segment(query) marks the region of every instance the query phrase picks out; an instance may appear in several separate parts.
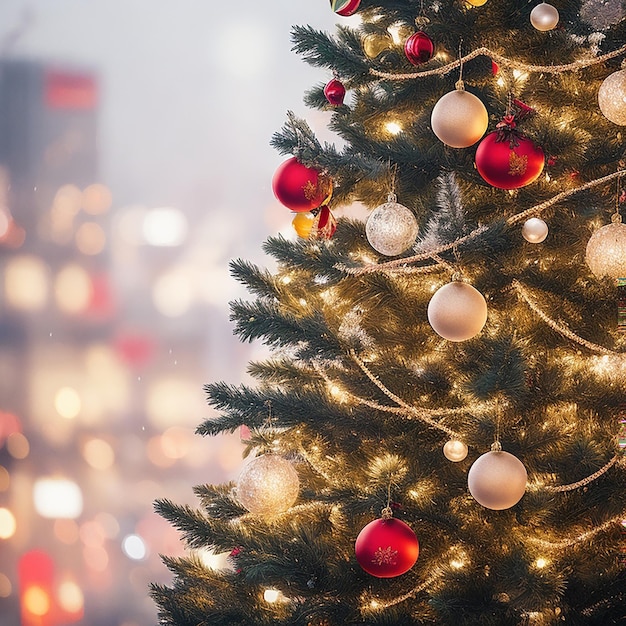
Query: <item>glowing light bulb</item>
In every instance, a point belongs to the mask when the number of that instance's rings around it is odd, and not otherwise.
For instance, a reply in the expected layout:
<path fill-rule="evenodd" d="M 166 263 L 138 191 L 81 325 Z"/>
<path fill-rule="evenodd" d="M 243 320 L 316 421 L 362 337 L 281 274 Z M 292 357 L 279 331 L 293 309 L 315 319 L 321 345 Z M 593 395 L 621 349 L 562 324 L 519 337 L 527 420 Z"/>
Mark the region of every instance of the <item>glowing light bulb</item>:
<path fill-rule="evenodd" d="M 281 593 L 280 591 L 275 589 L 269 588 L 264 591 L 264 600 L 269 603 L 274 603 L 278 601 L 280 597 Z"/>
<path fill-rule="evenodd" d="M 535 566 L 539 569 L 541 569 L 547 566 L 548 565 L 548 561 L 544 558 L 543 557 L 539 557 L 535 562 Z"/>
<path fill-rule="evenodd" d="M 399 123 L 394 121 L 390 121 L 385 124 L 385 128 L 389 133 L 393 135 L 397 135 L 401 133 L 402 131 L 402 127 Z"/>

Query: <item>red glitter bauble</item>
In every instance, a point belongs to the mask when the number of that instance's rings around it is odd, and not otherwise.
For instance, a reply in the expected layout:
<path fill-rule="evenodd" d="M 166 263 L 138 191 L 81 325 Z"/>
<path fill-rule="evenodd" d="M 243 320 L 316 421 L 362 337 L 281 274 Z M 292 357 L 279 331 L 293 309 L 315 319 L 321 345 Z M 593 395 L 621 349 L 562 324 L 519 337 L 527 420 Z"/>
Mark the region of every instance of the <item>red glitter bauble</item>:
<path fill-rule="evenodd" d="M 328 103 L 334 106 L 339 106 L 343 104 L 344 99 L 346 92 L 344 85 L 338 80 L 333 78 L 325 86 L 323 91 Z"/>
<path fill-rule="evenodd" d="M 413 65 L 420 65 L 430 60 L 433 55 L 435 46 L 431 38 L 424 31 L 418 31 L 409 37 L 405 42 L 404 49 L 406 57 Z"/>
<path fill-rule="evenodd" d="M 284 205 L 295 212 L 309 211 L 326 203 L 332 195 L 332 179 L 315 169 L 307 167 L 299 162 L 296 158 L 292 157 L 280 165 L 273 176 L 272 187 L 276 198 Z"/>
<path fill-rule="evenodd" d="M 360 4 L 362 0 L 330 0 L 331 6 L 334 12 L 342 16 L 348 16 L 352 15 L 357 11 Z"/>
<path fill-rule="evenodd" d="M 371 522 L 363 528 L 356 539 L 355 552 L 358 563 L 367 573 L 380 578 L 390 578 L 406 573 L 415 563 L 419 554 L 419 545 L 416 535 L 408 525 L 401 521 L 393 518 L 387 519 L 378 519 Z"/>
<path fill-rule="evenodd" d="M 485 181 L 495 187 L 503 189 L 513 189 L 522 187 L 531 183 L 537 179 L 543 170 L 545 159 L 543 150 L 531 140 L 521 135 L 516 135 L 513 148 L 508 136 L 503 141 L 499 141 L 501 134 L 496 131 L 489 134 L 482 140 L 477 149 L 475 159 L 477 170 Z"/>

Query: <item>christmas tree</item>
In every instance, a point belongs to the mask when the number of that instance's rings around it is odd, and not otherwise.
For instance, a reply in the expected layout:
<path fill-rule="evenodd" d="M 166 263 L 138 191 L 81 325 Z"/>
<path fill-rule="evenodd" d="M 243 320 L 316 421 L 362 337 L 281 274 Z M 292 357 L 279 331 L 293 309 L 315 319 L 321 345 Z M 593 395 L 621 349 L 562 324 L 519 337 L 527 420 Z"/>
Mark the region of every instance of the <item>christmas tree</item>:
<path fill-rule="evenodd" d="M 335 144 L 320 142 L 305 121 L 290 114 L 272 144 L 288 158 L 272 178 L 277 199 L 295 212 L 296 240 L 273 236 L 263 246 L 278 265 L 273 273 L 241 260 L 232 262 L 232 273 L 255 298 L 231 304 L 235 330 L 243 341 L 261 340 L 273 348 L 271 359 L 249 364 L 256 385 L 207 384 L 208 401 L 220 414 L 198 426 L 203 436 L 249 427 L 248 460 L 236 484 L 196 486 L 198 509 L 163 500 L 155 506 L 180 532 L 190 551 L 184 558 L 164 558 L 173 575 L 172 586 L 152 586 L 164 626 L 233 625 L 337 626 L 343 624 L 427 625 L 626 624 L 626 475 L 622 453 L 626 445 L 626 340 L 626 225 L 622 224 L 626 110 L 626 20 L 618 15 L 599 24 L 604 4 L 554 0 L 553 4 L 498 0 L 331 0 L 331 8 L 341 16 L 359 15 L 330 35 L 307 26 L 293 28 L 294 49 L 324 74 L 305 97 L 309 107 L 333 111 L 329 127 L 339 137 Z M 333 216 L 332 211 L 359 202 L 372 210 L 366 222 Z M 200 549 L 229 554 L 227 567 L 211 570 L 199 557 Z"/>

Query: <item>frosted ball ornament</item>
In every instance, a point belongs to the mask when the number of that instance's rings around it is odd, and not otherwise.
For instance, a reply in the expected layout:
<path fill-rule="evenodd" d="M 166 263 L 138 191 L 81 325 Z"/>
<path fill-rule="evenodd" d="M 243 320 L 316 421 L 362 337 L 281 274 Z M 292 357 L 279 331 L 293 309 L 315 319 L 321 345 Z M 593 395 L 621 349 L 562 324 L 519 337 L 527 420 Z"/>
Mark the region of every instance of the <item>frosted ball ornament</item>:
<path fill-rule="evenodd" d="M 464 460 L 467 456 L 468 452 L 468 448 L 466 444 L 458 440 L 452 439 L 444 444 L 443 449 L 444 456 L 451 462 L 459 462 Z"/>
<path fill-rule="evenodd" d="M 374 250 L 386 256 L 395 256 L 401 254 L 413 245 L 416 239 L 418 231 L 418 225 L 415 215 L 405 206 L 397 202 L 396 194 L 391 193 L 388 197 L 388 201 L 374 209 L 368 218 L 365 228 L 367 240 Z"/>
<path fill-rule="evenodd" d="M 272 518 L 288 510 L 295 502 L 299 493 L 299 476 L 291 463 L 278 455 L 267 454 L 255 458 L 242 469 L 237 482 L 236 493 L 238 501 L 250 512 L 267 518 Z"/>
<path fill-rule="evenodd" d="M 485 325 L 487 318 L 487 304 L 482 294 L 472 286 L 460 281 L 453 281 L 443 286 L 435 292 L 428 305 L 427 314 L 428 320 L 432 328 L 442 337 L 451 341 L 459 342 L 470 339 L 479 333 Z"/>
<path fill-rule="evenodd" d="M 510 453 L 502 451 L 500 443 L 496 442 L 492 446 L 491 451 L 480 456 L 472 465 L 468 473 L 468 487 L 471 494 L 477 502 L 486 508 L 494 510 L 502 510 L 510 508 L 519 502 L 525 493 L 527 480 L 527 472 L 525 467 L 519 459 Z"/>
<path fill-rule="evenodd" d="M 609 75 L 603 82 L 598 91 L 598 99 L 599 107 L 603 115 L 610 121 L 618 125 L 626 125 L 626 69 L 622 69 Z"/>
<path fill-rule="evenodd" d="M 543 242 L 546 238 L 548 234 L 548 226 L 542 219 L 533 217 L 527 220 L 522 227 L 522 235 L 526 241 L 534 244 Z"/>
<path fill-rule="evenodd" d="M 612 223 L 604 226 L 594 232 L 587 244 L 586 251 L 586 262 L 593 274 L 600 279 L 607 277 L 617 279 L 626 277 L 626 226 L 622 222 L 621 216 L 617 213 L 612 216 Z"/>
<path fill-rule="evenodd" d="M 461 88 L 457 89 L 442 96 L 435 105 L 431 114 L 431 127 L 435 135 L 445 144 L 454 148 L 464 148 L 473 145 L 484 135 L 488 126 L 488 113 L 482 101 L 477 97 Z"/>
<path fill-rule="evenodd" d="M 554 29 L 557 25 L 559 21 L 559 14 L 557 9 L 553 6 L 547 3 L 540 3 L 530 12 L 530 22 L 534 28 L 540 31 L 548 31 Z"/>

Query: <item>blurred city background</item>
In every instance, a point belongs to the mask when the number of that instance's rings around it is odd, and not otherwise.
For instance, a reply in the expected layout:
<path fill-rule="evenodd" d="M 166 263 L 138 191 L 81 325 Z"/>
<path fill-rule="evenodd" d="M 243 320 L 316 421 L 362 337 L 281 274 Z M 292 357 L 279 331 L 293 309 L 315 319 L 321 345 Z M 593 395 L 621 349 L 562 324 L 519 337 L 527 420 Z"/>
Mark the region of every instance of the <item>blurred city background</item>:
<path fill-rule="evenodd" d="M 178 533 L 152 512 L 153 499 L 167 497 L 181 503 L 195 503 L 192 485 L 236 479 L 241 462 L 240 434 L 208 440 L 194 435 L 194 428 L 211 414 L 201 386 L 212 381 L 245 382 L 247 361 L 262 356 L 262 346 L 240 345 L 229 324 L 228 300 L 246 295 L 228 274 L 228 261 L 239 256 L 266 265 L 260 246 L 269 233 L 292 234 L 291 215 L 271 194 L 271 176 L 283 158 L 269 147 L 270 136 L 283 124 L 287 108 L 306 118 L 323 138 L 329 113 L 311 113 L 302 104 L 303 91 L 332 77 L 308 67 L 290 51 L 290 26 L 307 23 L 328 31 L 339 20 L 325 0 L 227 3 L 210 0 L 1 0 L 0 5 L 0 625 L 5 626 L 151 626 L 157 623 L 156 610 L 148 596 L 149 581 L 170 581 L 158 554 L 182 554 Z"/>

